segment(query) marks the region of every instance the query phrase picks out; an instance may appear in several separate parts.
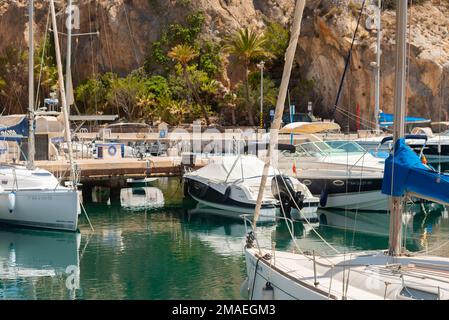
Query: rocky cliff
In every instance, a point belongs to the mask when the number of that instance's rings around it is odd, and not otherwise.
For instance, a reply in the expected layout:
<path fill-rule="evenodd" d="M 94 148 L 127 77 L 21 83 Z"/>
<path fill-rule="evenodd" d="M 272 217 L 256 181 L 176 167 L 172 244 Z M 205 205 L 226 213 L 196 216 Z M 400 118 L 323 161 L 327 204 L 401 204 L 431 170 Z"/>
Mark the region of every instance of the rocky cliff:
<path fill-rule="evenodd" d="M 73 0 L 80 7 L 80 28 L 76 33 L 95 32 L 99 35 L 77 36 L 73 46 L 75 84 L 95 72 L 112 71 L 123 74 L 141 65 L 148 56 L 152 41 L 156 40 L 170 23 L 183 21 L 188 11 L 202 10 L 207 16 L 203 35 L 218 40 L 231 31 L 247 25 L 262 29 L 267 21 L 277 21 L 287 26 L 291 21 L 294 5 L 294 0 L 96 0 Z M 330 114 L 355 26 L 360 1 L 330 0 L 309 0 L 304 15 L 302 30 L 294 75 L 314 81 L 315 111 L 322 115 Z M 449 1 L 430 0 L 419 6 L 413 6 L 410 12 L 410 53 L 408 99 L 409 114 L 445 120 L 449 106 Z M 341 107 L 355 113 L 356 104 L 360 105 L 364 124 L 369 127 L 373 118 L 374 98 L 373 71 L 369 64 L 375 60 L 375 43 L 376 31 L 365 27 L 369 15 L 364 15 L 355 46 L 341 101 Z M 26 0 L 0 1 L 0 53 L 10 45 L 26 49 L 27 33 Z M 394 41 L 395 11 L 384 11 L 382 17 L 381 110 L 392 111 L 394 78 Z M 47 1 L 35 0 L 37 38 L 42 37 L 47 20 L 48 8 Z M 241 73 L 234 71 L 232 64 L 227 63 L 222 81 L 229 87 L 240 79 Z M 346 122 L 347 118 L 337 111 L 336 115 L 340 122 Z M 63 11 L 66 1 L 59 1 L 58 8 Z M 62 14 L 60 31 L 65 31 Z"/>

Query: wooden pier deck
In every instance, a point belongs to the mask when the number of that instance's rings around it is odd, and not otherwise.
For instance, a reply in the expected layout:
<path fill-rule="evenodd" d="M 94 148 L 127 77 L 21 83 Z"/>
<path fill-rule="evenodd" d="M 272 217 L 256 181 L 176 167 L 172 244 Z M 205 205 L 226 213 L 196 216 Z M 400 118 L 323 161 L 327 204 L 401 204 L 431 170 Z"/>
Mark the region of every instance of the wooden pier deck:
<path fill-rule="evenodd" d="M 147 157 L 142 160 L 131 158 L 126 158 L 114 160 L 108 159 L 80 159 L 75 161 L 81 173 L 81 182 L 100 180 L 117 179 L 122 179 L 134 177 L 157 176 L 176 176 L 182 174 L 183 166 L 181 163 L 181 157 Z M 59 161 L 36 161 L 36 166 L 40 168 L 48 170 L 58 177 L 69 177 L 70 167 L 68 160 L 61 160 Z M 199 168 L 207 164 L 210 158 L 197 158 L 192 168 Z"/>

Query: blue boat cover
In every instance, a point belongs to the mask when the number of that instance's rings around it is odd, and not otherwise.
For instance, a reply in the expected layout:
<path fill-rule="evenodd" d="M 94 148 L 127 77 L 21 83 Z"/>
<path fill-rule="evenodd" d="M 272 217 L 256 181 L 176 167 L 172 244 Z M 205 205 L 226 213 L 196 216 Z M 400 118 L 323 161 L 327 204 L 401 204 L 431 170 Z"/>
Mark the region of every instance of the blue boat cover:
<path fill-rule="evenodd" d="M 393 114 L 385 113 L 384 114 L 383 112 L 379 114 L 379 118 L 380 126 L 383 127 L 388 127 L 393 125 L 394 123 L 394 118 Z M 411 117 L 407 116 L 405 119 L 405 123 L 407 124 L 416 123 L 430 123 L 431 121 L 432 120 L 418 117 Z"/>
<path fill-rule="evenodd" d="M 12 140 L 19 141 L 23 137 L 28 137 L 28 128 L 29 130 L 28 120 L 26 115 L 10 115 L 8 116 L 0 116 L 0 140 Z"/>
<path fill-rule="evenodd" d="M 422 163 L 418 155 L 405 143 L 405 139 L 401 138 L 396 142 L 394 151 L 385 161 L 384 176 L 382 186 L 382 193 L 391 196 L 404 196 L 407 192 L 412 192 L 424 199 L 432 200 L 440 203 L 449 204 L 449 176 L 444 174 L 440 174 L 430 167 Z"/>

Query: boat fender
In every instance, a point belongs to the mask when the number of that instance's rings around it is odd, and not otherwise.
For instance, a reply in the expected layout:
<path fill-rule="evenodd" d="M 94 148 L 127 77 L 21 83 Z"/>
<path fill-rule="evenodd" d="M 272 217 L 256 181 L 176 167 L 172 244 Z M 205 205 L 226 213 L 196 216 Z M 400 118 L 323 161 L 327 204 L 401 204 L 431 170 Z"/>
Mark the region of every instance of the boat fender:
<path fill-rule="evenodd" d="M 270 282 L 267 282 L 265 286 L 262 290 L 262 300 L 274 300 L 274 290 Z"/>
<path fill-rule="evenodd" d="M 183 191 L 184 197 L 186 197 L 190 196 L 189 191 L 189 187 L 188 183 L 184 181 L 183 186 Z"/>
<path fill-rule="evenodd" d="M 201 198 L 205 197 L 208 191 L 209 187 L 209 185 L 203 185 L 200 192 L 200 196 Z"/>
<path fill-rule="evenodd" d="M 14 213 L 13 212 L 15 208 L 16 202 L 16 193 L 14 192 L 12 192 L 8 194 L 8 209 L 10 213 Z"/>
<path fill-rule="evenodd" d="M 319 203 L 321 207 L 326 207 L 328 197 L 328 193 L 327 189 L 323 189 L 320 195 L 320 201 Z"/>
<path fill-rule="evenodd" d="M 232 189 L 231 186 L 228 186 L 225 191 L 225 192 L 222 197 L 222 202 L 226 202 L 228 199 L 230 195 Z"/>
<path fill-rule="evenodd" d="M 248 278 L 245 278 L 245 279 L 241 286 L 240 287 L 240 293 L 241 297 L 242 297 L 247 300 L 249 299 L 249 294 L 250 290 Z"/>

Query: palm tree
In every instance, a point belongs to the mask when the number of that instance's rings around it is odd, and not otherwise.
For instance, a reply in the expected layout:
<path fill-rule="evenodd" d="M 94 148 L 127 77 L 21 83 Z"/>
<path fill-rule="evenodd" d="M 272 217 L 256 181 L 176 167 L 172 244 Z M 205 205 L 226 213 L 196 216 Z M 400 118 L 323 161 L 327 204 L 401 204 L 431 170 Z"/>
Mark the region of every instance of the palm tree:
<path fill-rule="evenodd" d="M 198 56 L 198 52 L 193 48 L 189 45 L 185 44 L 179 44 L 172 48 L 168 54 L 171 59 L 180 63 L 183 72 L 183 76 L 190 90 L 194 96 L 196 101 L 201 107 L 206 122 L 208 126 L 210 123 L 209 117 L 206 109 L 202 102 L 200 97 L 190 78 L 187 68 L 189 62 Z"/>
<path fill-rule="evenodd" d="M 236 32 L 228 41 L 225 48 L 228 52 L 236 57 L 243 65 L 245 74 L 244 81 L 245 102 L 250 125 L 254 127 L 254 118 L 250 101 L 248 77 L 250 67 L 253 60 L 263 57 L 271 57 L 272 55 L 265 50 L 264 45 L 266 39 L 261 35 L 252 30 L 245 28 Z"/>

